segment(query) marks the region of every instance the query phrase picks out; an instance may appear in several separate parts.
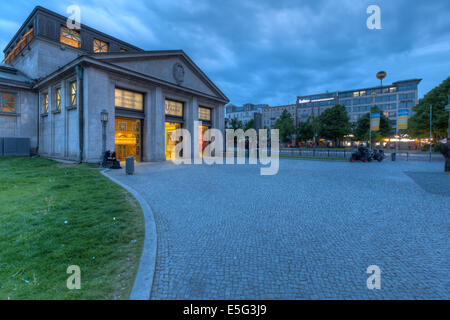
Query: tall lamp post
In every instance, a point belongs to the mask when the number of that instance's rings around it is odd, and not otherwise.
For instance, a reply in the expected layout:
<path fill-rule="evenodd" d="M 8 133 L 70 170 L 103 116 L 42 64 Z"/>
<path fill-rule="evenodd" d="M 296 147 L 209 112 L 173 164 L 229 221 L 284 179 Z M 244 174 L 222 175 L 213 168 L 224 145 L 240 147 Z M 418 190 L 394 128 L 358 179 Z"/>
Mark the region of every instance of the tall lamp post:
<path fill-rule="evenodd" d="M 108 120 L 108 113 L 106 110 L 102 110 L 101 113 L 102 131 L 102 157 L 106 150 L 106 128 Z"/>

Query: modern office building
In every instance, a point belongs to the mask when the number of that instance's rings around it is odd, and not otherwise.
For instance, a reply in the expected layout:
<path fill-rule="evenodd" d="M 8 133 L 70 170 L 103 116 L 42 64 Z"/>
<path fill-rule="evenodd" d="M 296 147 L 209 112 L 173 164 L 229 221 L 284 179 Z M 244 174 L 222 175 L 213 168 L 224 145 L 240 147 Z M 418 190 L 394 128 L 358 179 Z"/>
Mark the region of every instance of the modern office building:
<path fill-rule="evenodd" d="M 408 109 L 411 116 L 412 114 L 412 107 L 418 103 L 418 85 L 422 79 L 412 79 L 394 82 L 390 85 L 384 85 L 382 86 L 327 93 L 317 94 L 297 97 L 297 117 L 298 121 L 304 121 L 310 116 L 318 116 L 325 110 L 338 104 L 345 106 L 352 122 L 355 122 L 370 110 L 372 106 L 376 105 L 383 111 L 385 116 L 389 118 L 394 129 L 397 123 L 397 115 L 398 109 Z"/>
<path fill-rule="evenodd" d="M 182 50 L 158 51 L 146 51 L 84 25 L 79 29 L 70 29 L 67 24 L 67 18 L 41 7 L 36 7 L 5 48 L 5 58 L 0 68 L 0 137 L 25 137 L 30 139 L 32 151 L 46 157 L 87 162 L 99 162 L 105 150 L 115 149 L 120 160 L 133 155 L 137 161 L 160 161 L 169 158 L 174 145 L 170 138 L 174 130 L 181 127 L 189 129 L 193 138 L 195 131 L 202 132 L 209 128 L 224 130 L 224 105 L 230 101 L 193 61 Z M 199 151 L 207 142 L 199 141 Z M 202 121 L 200 127 L 196 120 Z"/>
<path fill-rule="evenodd" d="M 239 120 L 244 124 L 251 120 L 255 120 L 255 114 L 261 114 L 264 107 L 269 106 L 266 104 L 254 104 L 248 103 L 241 106 L 236 106 L 231 104 L 226 106 L 225 109 L 226 113 L 225 116 L 228 122 L 235 118 Z"/>
<path fill-rule="evenodd" d="M 262 128 L 266 127 L 268 129 L 272 129 L 275 124 L 276 120 L 280 117 L 284 110 L 286 110 L 290 113 L 292 118 L 294 122 L 297 117 L 296 112 L 297 107 L 294 103 L 290 105 L 270 106 L 268 106 L 263 108 L 262 115 Z"/>

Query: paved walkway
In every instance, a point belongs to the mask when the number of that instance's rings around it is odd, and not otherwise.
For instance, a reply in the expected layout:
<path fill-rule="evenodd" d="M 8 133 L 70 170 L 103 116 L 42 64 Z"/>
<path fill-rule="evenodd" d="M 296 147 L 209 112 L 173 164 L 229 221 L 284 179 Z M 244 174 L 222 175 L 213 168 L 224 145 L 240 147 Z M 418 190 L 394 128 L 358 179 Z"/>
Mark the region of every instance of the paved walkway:
<path fill-rule="evenodd" d="M 450 175 L 444 176 L 442 163 L 411 162 L 355 163 L 293 160 L 281 159 L 279 174 L 275 176 L 260 176 L 258 166 L 178 166 L 168 163 L 138 165 L 134 176 L 125 176 L 123 170 L 111 172 L 112 176 L 138 190 L 151 206 L 155 216 L 158 240 L 156 268 L 150 299 L 376 299 L 380 298 L 407 299 L 421 298 L 430 299 L 449 298 L 449 195 L 429 190 L 429 179 L 436 177 L 436 183 L 450 191 Z M 382 290 L 368 290 L 366 286 L 366 270 L 369 265 L 378 265 L 382 271 Z"/>

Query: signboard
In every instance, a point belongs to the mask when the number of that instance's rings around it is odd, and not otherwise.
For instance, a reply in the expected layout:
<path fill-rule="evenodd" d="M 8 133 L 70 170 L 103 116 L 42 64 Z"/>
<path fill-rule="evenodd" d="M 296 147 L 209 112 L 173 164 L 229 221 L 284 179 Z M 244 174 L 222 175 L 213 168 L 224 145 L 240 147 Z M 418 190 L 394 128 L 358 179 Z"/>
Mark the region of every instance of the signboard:
<path fill-rule="evenodd" d="M 374 131 L 378 131 L 380 127 L 380 118 L 381 116 L 379 112 L 372 112 L 370 115 L 371 130 Z"/>
<path fill-rule="evenodd" d="M 376 76 L 377 78 L 381 80 L 385 78 L 387 74 L 386 73 L 385 71 L 381 71 L 377 73 Z"/>
<path fill-rule="evenodd" d="M 170 100 L 165 99 L 165 114 L 171 116 L 179 117 L 183 117 L 183 103 Z"/>
<path fill-rule="evenodd" d="M 408 124 L 409 110 L 407 109 L 399 109 L 398 112 L 397 124 L 399 130 L 404 130 L 408 129 Z"/>
<path fill-rule="evenodd" d="M 211 109 L 203 107 L 198 107 L 198 116 L 199 120 L 207 121 L 211 121 Z"/>

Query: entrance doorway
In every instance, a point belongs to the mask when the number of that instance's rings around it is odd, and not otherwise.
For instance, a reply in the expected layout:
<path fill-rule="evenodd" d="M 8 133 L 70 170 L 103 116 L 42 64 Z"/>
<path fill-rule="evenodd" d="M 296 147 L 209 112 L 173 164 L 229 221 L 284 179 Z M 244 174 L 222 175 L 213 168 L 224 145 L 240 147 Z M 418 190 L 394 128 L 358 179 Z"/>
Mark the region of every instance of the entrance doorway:
<path fill-rule="evenodd" d="M 199 126 L 199 149 L 200 157 L 203 157 L 203 153 L 205 149 L 210 143 L 210 139 L 211 139 L 210 135 L 209 135 L 205 137 L 205 133 L 212 128 L 209 126 L 208 126 L 203 125 Z"/>
<path fill-rule="evenodd" d="M 141 135 L 142 127 L 141 120 L 137 119 L 128 118 L 116 117 L 115 122 L 115 149 L 118 160 L 123 161 L 130 156 L 134 156 L 135 161 L 140 162 L 142 153 L 142 133 Z"/>
<path fill-rule="evenodd" d="M 176 129 L 180 129 L 182 128 L 182 124 L 181 123 L 169 122 L 165 122 L 165 152 L 166 158 L 167 160 L 171 159 L 171 155 L 173 150 L 174 150 L 176 145 L 179 141 L 173 141 L 172 142 L 171 137 L 173 133 Z"/>

